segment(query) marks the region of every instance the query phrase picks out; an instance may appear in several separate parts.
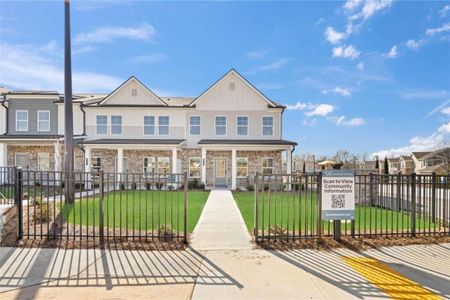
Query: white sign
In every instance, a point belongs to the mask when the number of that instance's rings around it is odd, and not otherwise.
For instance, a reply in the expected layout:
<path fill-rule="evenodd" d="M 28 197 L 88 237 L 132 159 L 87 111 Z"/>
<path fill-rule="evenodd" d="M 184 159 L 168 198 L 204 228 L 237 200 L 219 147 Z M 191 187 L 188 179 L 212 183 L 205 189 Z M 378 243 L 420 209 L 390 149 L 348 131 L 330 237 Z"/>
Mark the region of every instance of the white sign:
<path fill-rule="evenodd" d="M 355 200 L 355 180 L 354 171 L 350 170 L 324 170 L 322 173 L 321 192 L 322 208 L 322 220 L 354 220 Z"/>

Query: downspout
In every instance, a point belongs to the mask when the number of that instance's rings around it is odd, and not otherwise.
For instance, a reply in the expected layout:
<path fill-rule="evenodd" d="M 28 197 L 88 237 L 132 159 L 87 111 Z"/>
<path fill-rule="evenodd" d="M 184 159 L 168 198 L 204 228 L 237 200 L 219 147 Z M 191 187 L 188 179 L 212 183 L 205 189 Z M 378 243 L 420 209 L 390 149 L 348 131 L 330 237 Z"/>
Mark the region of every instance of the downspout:
<path fill-rule="evenodd" d="M 83 105 L 81 102 L 80 107 L 81 112 L 82 110 L 83 116 L 83 131 L 82 135 L 85 136 L 86 134 L 86 113 L 84 109 L 83 110 Z"/>
<path fill-rule="evenodd" d="M 2 106 L 5 108 L 6 112 L 6 118 L 5 131 L 5 135 L 9 133 L 8 118 L 9 116 L 8 112 L 8 108 L 5 104 L 6 100 L 6 94 L 3 94 L 3 99 Z"/>

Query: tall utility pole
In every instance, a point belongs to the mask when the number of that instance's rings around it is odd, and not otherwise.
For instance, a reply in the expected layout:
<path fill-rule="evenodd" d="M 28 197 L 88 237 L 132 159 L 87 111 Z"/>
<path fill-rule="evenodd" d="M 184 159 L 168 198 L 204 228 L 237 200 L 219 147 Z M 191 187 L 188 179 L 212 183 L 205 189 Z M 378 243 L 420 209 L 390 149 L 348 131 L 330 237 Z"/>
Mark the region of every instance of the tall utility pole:
<path fill-rule="evenodd" d="M 71 47 L 70 24 L 70 0 L 64 0 L 65 12 L 65 43 L 64 70 L 65 68 L 64 77 L 64 104 L 65 122 L 64 143 L 65 149 L 64 158 L 65 184 L 65 197 L 67 203 L 74 203 L 74 183 L 72 179 L 73 177 L 74 164 L 73 151 L 73 119 L 72 96 L 72 81 L 71 58 Z"/>

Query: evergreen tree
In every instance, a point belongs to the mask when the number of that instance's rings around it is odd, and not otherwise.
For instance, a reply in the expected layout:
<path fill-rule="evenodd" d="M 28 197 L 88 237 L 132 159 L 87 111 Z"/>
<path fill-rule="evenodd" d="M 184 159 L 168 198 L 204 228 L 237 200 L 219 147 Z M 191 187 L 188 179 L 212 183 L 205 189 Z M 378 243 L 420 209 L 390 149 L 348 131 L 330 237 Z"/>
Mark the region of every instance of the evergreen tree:
<path fill-rule="evenodd" d="M 389 174 L 389 168 L 388 161 L 387 157 L 385 157 L 384 164 L 384 174 Z"/>

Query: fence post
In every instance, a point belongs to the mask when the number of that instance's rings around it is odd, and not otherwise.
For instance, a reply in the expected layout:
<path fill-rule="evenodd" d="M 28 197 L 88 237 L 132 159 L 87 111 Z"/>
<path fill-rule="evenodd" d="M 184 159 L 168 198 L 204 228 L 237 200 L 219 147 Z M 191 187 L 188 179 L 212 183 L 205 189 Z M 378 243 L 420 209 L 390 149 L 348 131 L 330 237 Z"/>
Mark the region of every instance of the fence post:
<path fill-rule="evenodd" d="M 412 236 L 416 236 L 416 173 L 412 173 L 411 176 L 411 210 L 412 208 L 411 217 L 411 232 Z"/>
<path fill-rule="evenodd" d="M 15 203 L 17 211 L 17 238 L 18 240 L 22 239 L 23 235 L 23 211 L 22 192 L 23 176 L 23 172 L 21 167 L 16 167 L 15 170 L 15 178 L 14 182 L 15 186 Z"/>
<path fill-rule="evenodd" d="M 187 235 L 188 229 L 188 185 L 188 176 L 186 171 L 183 176 L 184 176 L 184 238 L 183 240 L 184 244 L 188 244 L 188 233 Z"/>
<path fill-rule="evenodd" d="M 100 169 L 99 172 L 99 238 L 101 243 L 103 243 L 104 239 L 104 213 L 103 209 L 104 193 L 104 173 L 103 169 Z"/>
<path fill-rule="evenodd" d="M 435 223 L 436 221 L 436 183 L 436 174 L 434 171 L 432 174 L 431 198 L 432 212 L 432 222 Z"/>
<path fill-rule="evenodd" d="M 369 175 L 369 184 L 370 200 L 370 206 L 373 206 L 374 199 L 374 195 L 372 194 L 374 194 L 373 181 L 373 175 L 372 171 Z"/>
<path fill-rule="evenodd" d="M 322 195 L 321 191 L 322 181 L 322 173 L 318 173 L 320 174 L 316 177 L 318 178 L 317 185 L 318 205 L 317 214 L 318 214 L 317 221 L 317 229 L 318 230 L 317 234 L 320 241 L 322 238 Z"/>
<path fill-rule="evenodd" d="M 258 241 L 258 228 L 259 224 L 258 223 L 259 220 L 258 209 L 259 211 L 258 204 L 259 199 L 258 201 L 259 177 L 259 172 L 256 172 L 254 183 L 254 197 L 255 201 L 254 208 L 254 218 L 255 216 L 254 223 L 254 233 L 255 241 Z"/>

